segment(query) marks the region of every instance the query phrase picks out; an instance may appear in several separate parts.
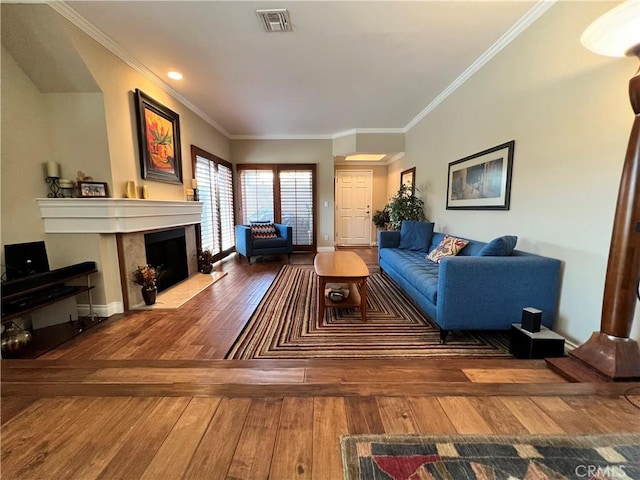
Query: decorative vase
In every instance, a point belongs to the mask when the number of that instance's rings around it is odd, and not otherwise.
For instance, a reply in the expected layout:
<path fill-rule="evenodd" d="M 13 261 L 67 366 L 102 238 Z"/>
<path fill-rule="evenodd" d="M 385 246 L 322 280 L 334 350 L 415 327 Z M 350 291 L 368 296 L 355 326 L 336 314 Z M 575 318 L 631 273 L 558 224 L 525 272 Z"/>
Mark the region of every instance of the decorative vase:
<path fill-rule="evenodd" d="M 1 351 L 3 356 L 19 353 L 22 350 L 31 342 L 33 338 L 30 332 L 21 328 L 12 321 L 6 328 L 2 335 L 1 344 Z"/>
<path fill-rule="evenodd" d="M 143 287 L 141 290 L 142 296 L 146 305 L 152 305 L 156 303 L 157 295 L 157 288 L 158 287 L 155 286 L 151 287 Z"/>

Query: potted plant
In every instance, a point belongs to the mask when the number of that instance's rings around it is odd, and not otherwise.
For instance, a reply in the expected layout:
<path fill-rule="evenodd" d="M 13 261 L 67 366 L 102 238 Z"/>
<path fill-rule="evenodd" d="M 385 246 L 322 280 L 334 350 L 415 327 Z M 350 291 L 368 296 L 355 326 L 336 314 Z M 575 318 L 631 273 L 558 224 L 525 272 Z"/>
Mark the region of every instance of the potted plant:
<path fill-rule="evenodd" d="M 204 250 L 199 252 L 197 257 L 198 263 L 198 270 L 202 273 L 209 274 L 212 272 L 213 266 L 214 261 L 213 254 L 208 248 Z"/>
<path fill-rule="evenodd" d="M 389 210 L 386 205 L 382 210 L 377 210 L 375 214 L 372 216 L 372 220 L 375 226 L 379 229 L 386 229 L 390 221 L 389 214 Z"/>
<path fill-rule="evenodd" d="M 132 278 L 134 282 L 142 287 L 141 292 L 146 305 L 152 305 L 156 302 L 157 294 L 157 281 L 161 275 L 161 271 L 160 267 L 154 267 L 151 265 L 145 265 L 139 266 L 133 271 Z"/>
<path fill-rule="evenodd" d="M 424 201 L 412 194 L 411 189 L 408 185 L 403 184 L 395 195 L 388 203 L 385 207 L 389 213 L 389 223 L 392 229 L 400 231 L 402 220 L 422 221 L 426 220 L 424 212 Z"/>

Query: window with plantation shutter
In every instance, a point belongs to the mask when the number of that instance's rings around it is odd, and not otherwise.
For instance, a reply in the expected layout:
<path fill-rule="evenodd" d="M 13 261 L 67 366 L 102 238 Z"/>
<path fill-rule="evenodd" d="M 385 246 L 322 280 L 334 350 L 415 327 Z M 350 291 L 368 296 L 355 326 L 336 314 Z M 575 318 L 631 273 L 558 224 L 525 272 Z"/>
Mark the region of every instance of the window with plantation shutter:
<path fill-rule="evenodd" d="M 274 185 L 273 181 L 274 175 L 272 170 L 262 169 L 244 169 L 239 169 L 239 173 L 241 190 L 241 201 L 242 223 L 247 224 L 258 221 L 274 221 Z"/>
<path fill-rule="evenodd" d="M 281 214 L 282 222 L 293 227 L 293 241 L 294 245 L 312 245 L 314 236 L 313 221 L 313 172 L 309 170 L 281 170 L 279 173 Z"/>
<path fill-rule="evenodd" d="M 198 192 L 199 200 L 203 202 L 201 221 L 199 228 L 199 249 L 204 250 L 209 249 L 214 255 L 214 260 L 218 260 L 231 253 L 235 244 L 234 225 L 233 176 L 231 164 L 212 155 L 192 145 L 192 158 L 194 174 L 198 184 Z"/>
<path fill-rule="evenodd" d="M 315 172 L 317 167 L 312 164 L 279 164 L 275 165 L 257 164 L 236 165 L 240 182 L 241 216 L 243 225 L 258 221 L 270 221 L 291 225 L 293 230 L 293 244 L 295 250 L 308 250 L 315 251 L 316 239 Z"/>
<path fill-rule="evenodd" d="M 217 168 L 217 179 L 220 215 L 221 247 L 223 251 L 229 250 L 235 246 L 234 221 L 233 184 L 233 175 L 232 168 L 218 163 Z"/>
<path fill-rule="evenodd" d="M 214 254 L 220 253 L 221 250 L 218 236 L 213 233 L 218 231 L 219 225 L 217 214 L 217 209 L 215 185 L 215 171 L 214 164 L 205 158 L 196 155 L 196 178 L 198 182 L 198 188 L 199 200 L 203 202 L 200 237 L 202 250 L 209 249 Z"/>

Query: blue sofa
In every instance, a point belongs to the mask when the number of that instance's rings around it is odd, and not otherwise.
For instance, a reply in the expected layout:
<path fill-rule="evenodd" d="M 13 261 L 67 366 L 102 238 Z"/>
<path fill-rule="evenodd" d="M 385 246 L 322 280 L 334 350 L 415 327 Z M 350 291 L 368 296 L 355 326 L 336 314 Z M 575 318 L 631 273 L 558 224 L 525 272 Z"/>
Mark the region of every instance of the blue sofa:
<path fill-rule="evenodd" d="M 406 243 L 401 241 L 401 231 L 380 231 L 379 236 L 379 264 L 382 272 L 389 276 L 441 329 L 440 339 L 444 344 L 449 330 L 508 330 L 513 323 L 520 323 L 523 307 L 532 307 L 542 310 L 542 324 L 550 328 L 556 318 L 559 296 L 561 262 L 559 260 L 515 250 L 509 256 L 480 256 L 495 245 L 496 239 L 482 252 L 488 243 L 472 240 L 455 256 L 443 257 L 439 264 L 426 259 L 426 254 L 436 248 L 444 237 L 444 233 L 432 232 L 434 225 L 429 223 L 431 232 L 427 231 L 422 238 L 414 236 L 408 249 Z M 411 222 L 419 225 L 427 222 Z"/>
<path fill-rule="evenodd" d="M 293 250 L 293 239 L 292 226 L 274 223 L 278 237 L 272 238 L 253 238 L 250 226 L 246 225 L 235 225 L 236 247 L 236 251 L 241 255 L 247 258 L 249 264 L 252 256 L 286 254 L 290 257 Z"/>

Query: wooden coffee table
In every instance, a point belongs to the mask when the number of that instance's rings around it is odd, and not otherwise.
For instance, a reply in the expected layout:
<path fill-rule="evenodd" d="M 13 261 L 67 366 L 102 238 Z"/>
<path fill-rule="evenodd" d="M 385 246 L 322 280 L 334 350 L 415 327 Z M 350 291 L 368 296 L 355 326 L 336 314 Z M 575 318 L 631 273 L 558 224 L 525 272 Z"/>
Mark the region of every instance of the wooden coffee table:
<path fill-rule="evenodd" d="M 348 251 L 319 252 L 314 259 L 314 269 L 319 278 L 318 303 L 318 314 L 320 319 L 324 318 L 325 308 L 334 307 L 344 308 L 359 307 L 362 321 L 366 323 L 366 309 L 367 279 L 369 275 L 369 271 L 364 261 L 356 253 Z M 327 283 L 348 283 L 350 292 L 348 298 L 340 302 L 334 302 L 325 297 L 325 288 Z"/>

